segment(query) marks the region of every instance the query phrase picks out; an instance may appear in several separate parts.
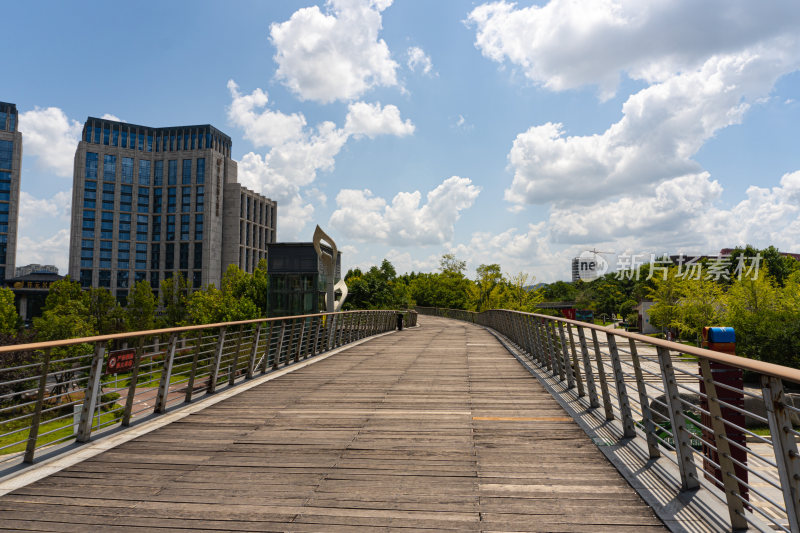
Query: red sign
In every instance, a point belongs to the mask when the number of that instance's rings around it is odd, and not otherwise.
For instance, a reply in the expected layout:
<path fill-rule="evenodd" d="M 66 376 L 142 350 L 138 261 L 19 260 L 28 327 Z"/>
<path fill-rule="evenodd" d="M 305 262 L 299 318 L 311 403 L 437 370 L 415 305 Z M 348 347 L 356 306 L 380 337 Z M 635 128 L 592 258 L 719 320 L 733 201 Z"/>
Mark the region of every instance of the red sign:
<path fill-rule="evenodd" d="M 126 349 L 124 350 L 120 350 L 109 352 L 109 356 L 106 369 L 106 374 L 114 374 L 122 372 L 127 372 L 133 368 L 135 360 L 135 349 Z"/>

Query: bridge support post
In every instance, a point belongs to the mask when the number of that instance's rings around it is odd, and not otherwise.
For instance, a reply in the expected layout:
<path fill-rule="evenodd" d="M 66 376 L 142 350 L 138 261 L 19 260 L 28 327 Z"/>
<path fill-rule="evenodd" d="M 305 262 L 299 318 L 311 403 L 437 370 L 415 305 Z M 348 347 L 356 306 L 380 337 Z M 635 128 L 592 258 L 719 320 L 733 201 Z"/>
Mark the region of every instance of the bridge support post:
<path fill-rule="evenodd" d="M 587 343 L 583 327 L 577 326 L 578 336 L 581 349 L 582 360 L 584 368 L 584 373 L 586 377 L 586 382 L 591 408 L 595 408 L 599 407 L 599 403 L 597 393 L 594 377 L 592 372 Z"/>
<path fill-rule="evenodd" d="M 184 403 L 190 403 L 192 400 L 193 392 L 196 375 L 198 361 L 200 352 L 202 348 L 202 337 L 203 339 L 202 331 L 198 332 L 195 340 L 196 344 L 193 355 L 189 377 L 186 390 Z"/>
<path fill-rule="evenodd" d="M 174 359 L 178 338 L 178 333 L 173 333 L 170 337 L 162 370 L 154 412 L 159 414 L 165 412 Z"/>
<path fill-rule="evenodd" d="M 273 358 L 273 369 L 278 369 L 280 363 L 283 347 L 286 328 L 286 323 L 284 319 L 281 323 L 280 330 L 278 334 L 278 340 L 277 344 L 276 351 Z"/>
<path fill-rule="evenodd" d="M 238 328 L 238 339 L 234 355 L 232 366 L 230 367 L 229 378 L 228 382 L 229 386 L 233 386 L 235 381 L 239 361 L 241 349 L 243 342 L 245 327 L 244 323 Z"/>
<path fill-rule="evenodd" d="M 576 350 L 575 342 L 571 324 L 567 324 L 567 334 L 568 332 L 570 350 L 572 355 L 572 366 L 577 384 L 578 390 L 578 396 L 581 397 L 585 396 L 584 385 L 580 370 L 580 367 Z"/>
<path fill-rule="evenodd" d="M 566 373 L 568 388 L 569 389 L 575 388 L 575 379 L 572 366 L 569 359 L 569 354 L 567 346 L 563 322 L 559 322 L 558 325 L 562 359 L 563 364 L 566 369 Z"/>
<path fill-rule="evenodd" d="M 731 524 L 733 530 L 745 530 L 749 527 L 744 517 L 744 506 L 739 484 L 734 477 L 736 471 L 733 461 L 729 442 L 720 404 L 709 361 L 700 357 L 700 366 L 706 394 L 708 399 L 708 406 L 714 434 L 714 442 L 717 452 L 720 468 Z"/>
<path fill-rule="evenodd" d="M 623 424 L 623 435 L 627 438 L 635 437 L 635 428 L 626 387 L 618 350 L 614 334 L 607 334 L 610 356 L 612 361 L 612 365 L 620 410 Z"/>
<path fill-rule="evenodd" d="M 47 388 L 46 387 L 49 370 L 49 365 L 51 357 L 51 348 L 45 348 L 40 370 L 40 377 L 37 398 L 34 413 L 32 418 L 23 462 L 28 463 L 33 463 L 41 418 L 42 409 Z"/>
<path fill-rule="evenodd" d="M 207 389 L 207 394 L 214 394 L 216 387 L 216 382 L 218 377 L 225 340 L 227 327 L 221 325 L 219 332 L 219 338 L 215 352 L 214 360 L 213 361 Z"/>
<path fill-rule="evenodd" d="M 260 322 L 255 329 L 251 348 L 247 368 L 246 379 L 250 379 L 254 376 L 256 360 L 260 341 L 261 337 L 261 333 L 263 326 L 263 322 Z"/>
<path fill-rule="evenodd" d="M 100 342 L 95 344 L 95 349 L 90 371 L 87 387 L 85 391 L 80 420 L 76 437 L 77 442 L 88 442 L 90 439 L 93 413 L 94 413 L 98 393 L 100 389 L 100 379 L 102 375 L 102 368 L 105 351 L 105 343 Z"/>
<path fill-rule="evenodd" d="M 634 339 L 629 339 L 629 343 L 633 366 L 636 378 L 639 401 L 643 417 L 643 422 L 648 446 L 649 458 L 659 458 L 661 455 L 656 438 L 656 429 L 647 394 L 646 384 L 644 380 L 637 348 Z"/>
<path fill-rule="evenodd" d="M 605 370 L 596 330 L 592 329 L 591 332 L 596 364 L 600 383 L 606 420 L 610 421 L 615 419 L 615 417 L 606 378 Z"/>
<path fill-rule="evenodd" d="M 550 353 L 547 347 L 546 327 L 544 322 L 542 319 L 534 318 L 534 322 L 540 359 L 548 372 L 554 372 L 550 355 Z"/>
<path fill-rule="evenodd" d="M 138 376 L 140 368 L 144 342 L 144 337 L 140 337 L 138 343 L 135 353 L 134 364 L 131 372 L 130 383 L 127 394 L 125 406 L 121 422 L 122 427 L 128 427 L 132 416 L 132 412 L 136 391 L 136 387 L 138 383 Z"/>
<path fill-rule="evenodd" d="M 300 358 L 304 351 L 304 345 L 303 343 L 305 335 L 305 319 L 297 319 L 301 321 L 300 323 L 300 330 L 296 349 L 294 359 L 295 363 L 299 362 Z"/>
<path fill-rule="evenodd" d="M 553 373 L 554 377 L 558 372 L 559 381 L 563 381 L 566 379 L 564 370 L 561 364 L 556 348 L 557 336 L 554 321 L 550 320 L 547 323 L 549 327 L 548 336 L 550 348 L 550 355 L 553 362 Z"/>
<path fill-rule="evenodd" d="M 800 469 L 798 453 L 790 417 L 784 406 L 786 399 L 784 388 L 781 380 L 774 377 L 762 376 L 762 392 L 767 412 L 775 458 L 777 463 L 789 522 L 792 531 L 800 531 Z"/>
<path fill-rule="evenodd" d="M 691 438 L 689 434 L 686 421 L 687 419 L 681 402 L 672 364 L 669 349 L 658 345 L 657 350 L 667 402 L 669 410 L 673 438 L 682 485 L 682 490 L 690 490 L 698 487 L 699 483 L 696 466 L 693 459 L 694 452 L 691 446 Z"/>

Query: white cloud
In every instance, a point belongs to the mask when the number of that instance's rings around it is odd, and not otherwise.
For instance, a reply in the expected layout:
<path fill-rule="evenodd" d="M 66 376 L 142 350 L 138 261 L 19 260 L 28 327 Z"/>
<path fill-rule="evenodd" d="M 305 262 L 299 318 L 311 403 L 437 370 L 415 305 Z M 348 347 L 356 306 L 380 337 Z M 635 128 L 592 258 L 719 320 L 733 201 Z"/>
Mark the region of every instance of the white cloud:
<path fill-rule="evenodd" d="M 252 142 L 256 147 L 280 145 L 290 141 L 303 139 L 305 135 L 306 119 L 301 113 L 287 115 L 278 111 L 272 111 L 268 109 L 261 111 L 268 104 L 268 94 L 258 87 L 250 95 L 242 95 L 239 91 L 238 85 L 231 79 L 226 83 L 232 98 L 232 103 L 228 110 L 228 116 L 231 123 L 244 131 L 244 137 Z"/>
<path fill-rule="evenodd" d="M 329 171 L 334 168 L 336 156 L 350 137 L 369 136 L 388 134 L 403 136 L 413 134 L 414 126 L 410 120 L 403 121 L 397 106 L 358 102 L 351 104 L 342 129 L 329 121 L 322 122 L 314 128 L 308 127 L 304 115 L 300 113 L 289 115 L 267 109 L 268 95 L 259 88 L 246 95 L 241 94 L 236 83 L 231 79 L 227 84 L 233 101 L 228 110 L 228 117 L 231 123 L 243 129 L 245 137 L 259 147 L 267 145 L 271 149 L 263 155 L 251 151 L 243 156 L 238 167 L 238 180 L 246 187 L 279 202 L 280 239 L 289 239 L 299 234 L 314 212 L 313 202 L 324 206 L 326 196 L 316 188 L 303 192 L 303 188 L 313 185 L 319 171 Z"/>
<path fill-rule="evenodd" d="M 407 52 L 408 58 L 407 65 L 410 70 L 415 71 L 419 68 L 424 74 L 431 74 L 433 67 L 431 59 L 422 48 L 415 46 L 408 48 Z"/>
<path fill-rule="evenodd" d="M 19 116 L 19 129 L 23 134 L 24 156 L 33 156 L 37 158 L 37 164 L 41 169 L 52 172 L 63 177 L 71 177 L 73 173 L 74 158 L 76 149 L 82 130 L 82 124 L 74 120 L 69 119 L 61 109 L 55 107 L 43 108 L 36 107 L 33 111 L 22 112 Z"/>
<path fill-rule="evenodd" d="M 370 104 L 363 102 L 357 102 L 349 105 L 344 128 L 346 132 L 357 137 L 366 136 L 373 138 L 379 135 L 388 134 L 400 137 L 410 135 L 414 132 L 415 128 L 410 119 L 402 120 L 399 109 L 395 106 L 390 104 L 382 108 L 380 103 Z"/>
<path fill-rule="evenodd" d="M 794 0 L 781 0 L 767 4 L 751 2 L 747 0 L 711 0 L 699 4 L 690 0 L 659 0 L 651 3 L 626 0 L 552 0 L 545 5 L 517 8 L 515 4 L 503 1 L 479 5 L 469 14 L 468 21 L 476 26 L 476 45 L 486 57 L 500 63 L 507 62 L 520 68 L 529 79 L 552 90 L 563 90 L 590 84 L 599 85 L 603 98 L 613 95 L 621 74 L 650 83 L 663 81 L 677 73 L 696 69 L 711 56 L 729 54 L 774 39 L 786 37 L 794 39 L 800 19 L 800 6 Z"/>
<path fill-rule="evenodd" d="M 762 49 L 736 55 L 712 57 L 698 70 L 681 74 L 647 88 L 629 97 L 622 108 L 623 118 L 601 134 L 585 136 L 566 136 L 562 124 L 549 123 L 533 127 L 516 137 L 508 158 L 514 171 L 513 182 L 504 197 L 511 203 L 590 202 L 624 193 L 648 191 L 659 182 L 703 170 L 691 158 L 703 144 L 720 129 L 740 122 L 751 101 L 769 92 L 775 81 L 784 73 L 798 68 L 800 57 L 794 57 L 782 50 Z"/>
<path fill-rule="evenodd" d="M 454 233 L 454 226 L 462 211 L 472 206 L 480 191 L 468 178 L 453 176 L 426 194 L 427 204 L 420 206 L 422 194 L 418 191 L 398 193 L 389 205 L 383 198 L 374 196 L 370 190 L 342 189 L 336 198 L 338 208 L 331 216 L 329 224 L 348 237 L 361 241 L 408 245 L 442 244 L 450 241 Z"/>
<path fill-rule="evenodd" d="M 71 190 L 58 192 L 52 198 L 37 198 L 25 191 L 20 191 L 19 212 L 19 229 L 22 230 L 28 227 L 33 223 L 39 223 L 43 217 L 48 217 L 59 218 L 64 222 L 69 222 L 72 194 Z"/>
<path fill-rule="evenodd" d="M 114 115 L 109 113 L 104 113 L 101 118 L 103 119 L 115 121 L 120 122 L 128 122 Z"/>
<path fill-rule="evenodd" d="M 398 64 L 392 59 L 387 45 L 378 35 L 382 27 L 381 12 L 391 5 L 391 0 L 328 0 L 325 14 L 316 6 L 303 8 L 293 13 L 288 21 L 270 25 L 270 38 L 276 49 L 274 59 L 278 65 L 276 77 L 303 100 L 312 100 L 324 103 L 357 98 L 375 86 L 394 86 L 398 84 L 396 74 Z"/>
<path fill-rule="evenodd" d="M 25 236 L 20 237 L 17 244 L 17 249 L 16 266 L 22 266 L 29 264 L 52 264 L 57 266 L 63 274 L 68 270 L 69 240 L 69 229 L 60 229 L 51 237 L 44 239 L 32 238 Z"/>

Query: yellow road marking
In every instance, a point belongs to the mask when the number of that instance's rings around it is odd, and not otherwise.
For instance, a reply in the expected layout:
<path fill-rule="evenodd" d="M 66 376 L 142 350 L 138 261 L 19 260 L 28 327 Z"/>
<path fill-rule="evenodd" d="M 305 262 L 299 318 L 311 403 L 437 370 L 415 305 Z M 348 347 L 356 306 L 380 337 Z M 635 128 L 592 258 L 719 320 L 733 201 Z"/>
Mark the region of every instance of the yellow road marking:
<path fill-rule="evenodd" d="M 472 417 L 473 420 L 488 421 L 553 421 L 564 422 L 573 421 L 573 419 L 569 417 Z"/>

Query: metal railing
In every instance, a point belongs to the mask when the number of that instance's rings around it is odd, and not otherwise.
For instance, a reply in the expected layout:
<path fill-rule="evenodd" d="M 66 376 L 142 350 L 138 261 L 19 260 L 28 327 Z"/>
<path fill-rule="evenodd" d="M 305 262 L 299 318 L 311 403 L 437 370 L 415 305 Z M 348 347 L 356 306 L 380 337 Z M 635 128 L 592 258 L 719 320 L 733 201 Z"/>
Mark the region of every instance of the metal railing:
<path fill-rule="evenodd" d="M 495 330 L 517 348 L 542 375 L 601 418 L 621 421 L 620 445 L 633 436 L 645 440 L 650 459 L 665 457 L 676 464 L 682 490 L 706 490 L 727 505 L 732 529 L 762 528 L 765 523 L 773 530 L 800 531 L 800 459 L 796 443 L 800 438 L 800 411 L 785 388 L 800 385 L 800 370 L 735 356 L 588 323 L 537 314 L 500 310 L 477 313 L 467 311 L 417 307 L 418 313 L 469 321 Z M 758 380 L 757 390 L 730 383 L 730 372 L 746 372 Z"/>
<path fill-rule="evenodd" d="M 64 443 L 87 442 L 99 431 L 132 424 L 137 417 L 163 413 L 169 409 L 288 365 L 373 335 L 392 330 L 397 326 L 397 311 L 350 311 L 201 325 L 0 347 L 0 470 L 20 462 L 33 463 L 38 453 Z M 405 312 L 405 325 L 416 326 L 416 311 Z"/>

